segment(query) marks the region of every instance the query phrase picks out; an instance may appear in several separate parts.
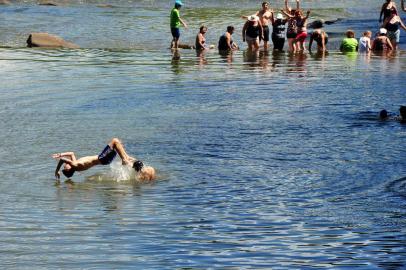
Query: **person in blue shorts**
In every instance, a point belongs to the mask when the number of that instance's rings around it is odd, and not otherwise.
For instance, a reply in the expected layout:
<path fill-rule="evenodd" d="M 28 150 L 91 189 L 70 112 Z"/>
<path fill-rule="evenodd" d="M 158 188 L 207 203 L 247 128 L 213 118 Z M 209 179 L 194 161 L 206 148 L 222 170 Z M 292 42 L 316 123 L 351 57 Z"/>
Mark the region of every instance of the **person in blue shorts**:
<path fill-rule="evenodd" d="M 55 171 L 55 176 L 58 180 L 60 177 L 59 171 L 63 165 L 62 173 L 68 178 L 72 177 L 75 171 L 84 171 L 89 169 L 97 165 L 107 165 L 111 163 L 118 154 L 122 160 L 122 165 L 130 165 L 134 168 L 138 175 L 141 180 L 153 180 L 155 177 L 155 171 L 153 167 L 148 166 L 144 166 L 143 162 L 132 157 L 127 154 L 125 150 L 123 145 L 119 139 L 113 138 L 103 150 L 99 155 L 87 156 L 77 159 L 74 152 L 57 153 L 52 155 L 53 158 L 59 160 L 58 164 Z"/>
<path fill-rule="evenodd" d="M 180 32 L 180 26 L 182 25 L 186 28 L 187 28 L 187 24 L 181 19 L 179 11 L 183 4 L 180 0 L 176 0 L 174 8 L 171 10 L 170 17 L 170 23 L 171 33 L 173 38 L 171 44 L 171 48 L 177 49 L 179 44 Z"/>

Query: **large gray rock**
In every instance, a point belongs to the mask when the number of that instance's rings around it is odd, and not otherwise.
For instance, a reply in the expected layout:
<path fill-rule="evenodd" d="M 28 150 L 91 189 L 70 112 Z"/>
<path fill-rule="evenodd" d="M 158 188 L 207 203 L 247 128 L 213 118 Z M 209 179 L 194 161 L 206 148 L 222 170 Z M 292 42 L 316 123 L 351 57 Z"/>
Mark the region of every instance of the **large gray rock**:
<path fill-rule="evenodd" d="M 7 5 L 11 4 L 10 1 L 6 0 L 0 0 L 0 5 Z"/>
<path fill-rule="evenodd" d="M 72 43 L 68 42 L 57 36 L 46 33 L 31 33 L 28 38 L 27 41 L 27 46 L 30 47 L 36 47 L 57 48 L 78 48 L 80 47 Z"/>

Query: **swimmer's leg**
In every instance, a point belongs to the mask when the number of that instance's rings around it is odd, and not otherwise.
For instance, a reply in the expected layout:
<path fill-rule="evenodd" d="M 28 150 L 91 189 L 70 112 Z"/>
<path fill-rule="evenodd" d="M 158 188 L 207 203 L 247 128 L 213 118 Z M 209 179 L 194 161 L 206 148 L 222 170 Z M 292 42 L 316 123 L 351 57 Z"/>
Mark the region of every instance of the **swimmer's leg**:
<path fill-rule="evenodd" d="M 122 164 L 125 165 L 130 163 L 133 159 L 133 158 L 128 155 L 125 150 L 123 145 L 119 139 L 118 138 L 114 138 L 109 142 L 110 147 L 116 151 L 122 160 Z"/>

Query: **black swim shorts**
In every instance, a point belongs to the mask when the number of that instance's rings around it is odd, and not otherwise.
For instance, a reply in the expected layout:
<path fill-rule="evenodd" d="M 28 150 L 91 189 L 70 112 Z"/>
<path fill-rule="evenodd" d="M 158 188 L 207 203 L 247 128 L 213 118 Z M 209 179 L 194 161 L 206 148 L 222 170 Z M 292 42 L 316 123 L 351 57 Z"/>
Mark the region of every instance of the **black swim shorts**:
<path fill-rule="evenodd" d="M 267 26 L 263 26 L 263 36 L 264 36 L 263 40 L 265 41 L 269 41 L 270 32 L 269 30 L 269 26 L 265 25 Z M 262 40 L 262 38 L 260 35 L 260 40 Z"/>
<path fill-rule="evenodd" d="M 101 164 L 103 165 L 107 165 L 111 163 L 117 154 L 117 152 L 109 146 L 108 144 L 100 154 L 99 153 L 98 159 L 99 159 Z"/>

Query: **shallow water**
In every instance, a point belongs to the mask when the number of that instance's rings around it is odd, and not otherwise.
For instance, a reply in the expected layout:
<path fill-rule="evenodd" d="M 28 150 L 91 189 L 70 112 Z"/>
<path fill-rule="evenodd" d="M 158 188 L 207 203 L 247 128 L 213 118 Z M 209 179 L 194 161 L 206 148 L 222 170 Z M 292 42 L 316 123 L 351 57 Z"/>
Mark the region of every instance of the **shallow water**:
<path fill-rule="evenodd" d="M 332 51 L 326 57 L 274 54 L 261 51 L 257 55 L 240 51 L 231 56 L 222 56 L 213 51 L 198 57 L 194 51 L 183 50 L 175 57 L 167 48 L 167 34 L 152 33 L 147 35 L 148 29 L 135 27 L 134 12 L 166 14 L 169 5 L 155 9 L 148 8 L 149 3 L 158 6 L 157 2 L 135 2 L 117 2 L 126 7 L 137 7 L 127 17 L 123 15 L 128 8 L 96 9 L 89 3 L 78 3 L 72 6 L 40 8 L 29 3 L 2 8 L 1 18 L 6 26 L 15 25 L 14 30 L 0 31 L 1 42 L 14 48 L 0 48 L 0 71 L 1 79 L 0 114 L 2 121 L 1 139 L 5 144 L 0 153 L 0 204 L 0 266 L 9 269 L 87 269 L 91 268 L 140 269 L 224 268 L 237 269 L 403 269 L 406 256 L 406 182 L 405 149 L 406 125 L 393 121 L 377 121 L 378 110 L 385 108 L 394 114 L 406 100 L 404 87 L 406 60 L 403 50 L 393 57 L 345 55 Z M 159 169 L 159 179 L 152 183 L 107 180 L 101 176 L 114 172 L 118 165 L 99 167 L 74 176 L 72 182 L 54 183 L 53 172 L 56 164 L 50 157 L 51 153 L 74 150 L 78 156 L 99 153 L 111 137 L 121 137 L 129 152 Z M 85 48 L 77 50 L 53 50 L 23 49 L 18 35 L 24 36 L 31 26 L 22 22 L 16 23 L 21 8 L 38 22 L 62 13 L 55 23 L 62 31 L 53 31 Z M 88 12 L 93 12 L 92 29 L 105 17 L 113 27 L 102 30 L 116 37 L 110 40 L 95 30 L 86 36 Z M 343 23 L 331 27 L 341 32 L 353 23 L 354 10 Z M 83 19 L 82 25 L 69 29 L 62 26 L 73 17 Z M 196 26 L 200 14 L 196 7 L 185 11 Z M 243 1 L 232 13 L 240 14 L 256 3 Z M 153 44 L 147 48 L 141 48 L 142 42 L 135 39 L 141 32 Z M 219 34 L 228 23 L 218 19 L 213 34 Z M 207 3 L 208 12 L 206 21 L 221 3 Z M 125 30 L 124 25 L 130 25 L 126 34 L 111 29 Z M 160 17 L 157 24 L 165 24 L 166 18 Z M 229 19 L 237 25 L 239 18 Z"/>

